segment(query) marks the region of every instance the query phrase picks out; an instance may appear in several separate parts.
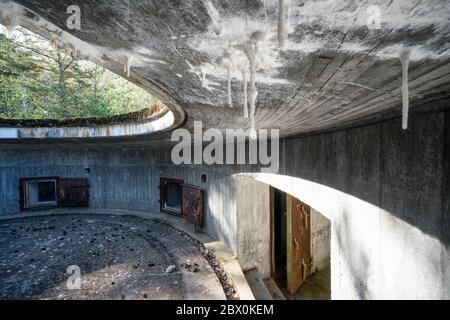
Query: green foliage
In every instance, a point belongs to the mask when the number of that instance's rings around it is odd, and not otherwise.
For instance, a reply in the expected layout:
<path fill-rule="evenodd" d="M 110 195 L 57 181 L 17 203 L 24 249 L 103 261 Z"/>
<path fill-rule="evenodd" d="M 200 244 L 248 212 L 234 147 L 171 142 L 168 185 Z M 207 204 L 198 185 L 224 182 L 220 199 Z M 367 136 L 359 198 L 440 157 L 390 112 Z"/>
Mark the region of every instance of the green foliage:
<path fill-rule="evenodd" d="M 52 118 L 56 119 L 76 117 L 108 116 L 137 111 L 152 106 L 157 100 L 145 91 L 119 76 L 114 74 L 103 68 L 90 62 L 76 59 L 69 53 L 54 46 L 45 39 L 22 28 L 18 28 L 11 40 L 0 34 L 0 118 L 33 119 L 45 119 Z"/>

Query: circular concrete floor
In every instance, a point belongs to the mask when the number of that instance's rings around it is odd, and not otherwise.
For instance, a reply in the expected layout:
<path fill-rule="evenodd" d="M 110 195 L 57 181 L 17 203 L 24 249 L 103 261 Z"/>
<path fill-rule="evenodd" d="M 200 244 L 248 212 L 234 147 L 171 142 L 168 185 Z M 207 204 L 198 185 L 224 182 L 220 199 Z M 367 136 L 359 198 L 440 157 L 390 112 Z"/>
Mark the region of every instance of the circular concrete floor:
<path fill-rule="evenodd" d="M 183 235 L 163 224 L 142 218 L 127 216 L 82 214 L 78 215 L 59 215 L 0 221 L 0 299 L 226 299 L 224 291 L 214 271 L 196 246 Z M 80 288 L 76 290 L 77 282 L 74 273 L 78 266 L 81 274 Z"/>

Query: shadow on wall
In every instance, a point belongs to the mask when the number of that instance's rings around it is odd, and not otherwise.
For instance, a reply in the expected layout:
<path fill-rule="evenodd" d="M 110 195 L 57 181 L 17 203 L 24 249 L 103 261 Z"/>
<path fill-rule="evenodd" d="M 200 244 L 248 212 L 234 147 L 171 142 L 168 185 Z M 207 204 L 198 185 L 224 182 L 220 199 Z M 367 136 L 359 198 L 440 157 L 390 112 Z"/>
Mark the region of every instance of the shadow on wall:
<path fill-rule="evenodd" d="M 370 278 L 370 262 L 365 250 L 362 248 L 360 243 L 354 239 L 353 234 L 355 227 L 351 225 L 351 220 L 344 208 L 339 225 L 340 224 L 334 232 L 336 232 L 340 255 L 339 256 L 339 263 L 342 269 L 340 271 L 343 276 L 350 278 L 348 282 L 353 284 L 353 290 L 351 291 L 357 293 L 357 299 L 362 300 L 369 300 L 375 298 L 369 291 L 368 282 Z M 341 291 L 346 289 L 340 288 Z"/>
<path fill-rule="evenodd" d="M 236 226 L 235 215 L 236 209 L 235 205 L 232 201 L 228 201 L 228 199 L 234 199 L 236 191 L 235 186 L 235 176 L 221 177 L 215 176 L 212 181 L 208 183 L 205 201 L 209 212 L 209 218 L 215 232 L 216 233 L 210 235 L 219 239 L 234 252 L 236 252 L 235 243 L 236 245 L 236 232 L 235 234 Z"/>
<path fill-rule="evenodd" d="M 444 239 L 447 246 L 447 250 L 450 251 L 450 193 L 450 111 L 445 112 L 444 142 L 444 185 L 442 195 L 442 205 L 443 211 L 442 220 Z M 447 252 L 448 259 L 450 260 L 450 252 Z M 450 263 L 449 263 L 447 267 L 450 273 Z"/>
<path fill-rule="evenodd" d="M 450 124 L 450 111 L 417 114 L 411 115 L 409 129 L 405 131 L 401 129 L 401 119 L 396 119 L 368 126 L 311 136 L 285 139 L 285 165 L 282 174 L 312 181 L 346 193 L 386 210 L 409 224 L 438 239 L 448 246 L 450 237 L 448 212 L 450 200 L 444 190 L 449 190 L 450 134 L 448 133 Z"/>

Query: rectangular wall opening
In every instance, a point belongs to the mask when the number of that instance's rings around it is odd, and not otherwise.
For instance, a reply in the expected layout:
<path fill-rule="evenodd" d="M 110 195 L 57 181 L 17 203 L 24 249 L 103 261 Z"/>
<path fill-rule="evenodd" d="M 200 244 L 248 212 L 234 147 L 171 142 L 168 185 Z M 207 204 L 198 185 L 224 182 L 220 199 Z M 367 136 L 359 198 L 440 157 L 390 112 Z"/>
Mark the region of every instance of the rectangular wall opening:
<path fill-rule="evenodd" d="M 41 178 L 37 179 L 21 179 L 21 191 L 20 195 L 21 201 L 21 208 L 24 210 L 53 208 L 58 206 L 58 197 L 57 193 L 58 187 L 58 178 Z"/>
<path fill-rule="evenodd" d="M 19 198 L 21 211 L 44 210 L 60 207 L 88 207 L 88 180 L 84 178 L 70 179 L 62 179 L 59 177 L 37 177 L 35 178 L 23 178 L 19 180 L 20 187 Z"/>
<path fill-rule="evenodd" d="M 176 214 L 181 215 L 182 205 L 182 184 L 185 182 L 182 180 L 171 179 L 165 178 L 160 178 L 160 206 L 161 212 Z"/>
<path fill-rule="evenodd" d="M 287 254 L 286 239 L 287 236 L 286 231 L 286 194 L 277 189 L 273 189 L 273 221 L 272 228 L 273 236 L 272 251 L 272 276 L 279 285 L 281 287 L 286 287 Z"/>

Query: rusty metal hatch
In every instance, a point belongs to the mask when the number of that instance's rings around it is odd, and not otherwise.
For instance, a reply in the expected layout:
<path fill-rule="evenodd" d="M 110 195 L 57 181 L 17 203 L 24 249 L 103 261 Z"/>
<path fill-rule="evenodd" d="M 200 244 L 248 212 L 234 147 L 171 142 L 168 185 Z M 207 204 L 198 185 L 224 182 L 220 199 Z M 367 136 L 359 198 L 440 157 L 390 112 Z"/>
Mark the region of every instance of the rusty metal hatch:
<path fill-rule="evenodd" d="M 87 179 L 79 178 L 81 179 L 59 179 L 59 206 L 64 207 L 83 207 L 88 206 L 88 183 Z"/>
<path fill-rule="evenodd" d="M 185 219 L 194 223 L 197 230 L 197 227 L 202 228 L 204 221 L 203 217 L 204 215 L 204 191 L 197 187 L 189 185 L 182 184 L 182 215 Z"/>

